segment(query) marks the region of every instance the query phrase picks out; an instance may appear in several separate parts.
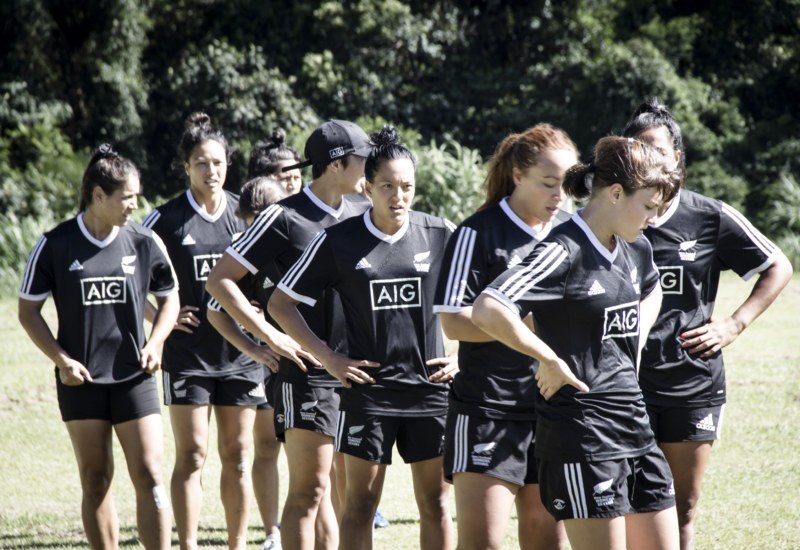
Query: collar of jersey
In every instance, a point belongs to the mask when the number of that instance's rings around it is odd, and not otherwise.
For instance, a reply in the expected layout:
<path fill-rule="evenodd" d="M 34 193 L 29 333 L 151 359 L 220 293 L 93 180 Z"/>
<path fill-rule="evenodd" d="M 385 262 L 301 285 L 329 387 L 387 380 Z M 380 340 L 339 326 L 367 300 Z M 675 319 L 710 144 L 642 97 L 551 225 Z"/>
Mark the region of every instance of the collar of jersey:
<path fill-rule="evenodd" d="M 342 214 L 344 210 L 344 204 L 345 200 L 343 195 L 339 209 L 334 209 L 314 195 L 311 189 L 311 184 L 310 184 L 302 189 L 304 194 L 319 208 L 328 214 L 338 219 Z"/>
<path fill-rule="evenodd" d="M 367 229 L 377 238 L 389 244 L 399 241 L 407 232 L 409 225 L 409 219 L 410 211 L 407 215 L 403 225 L 394 235 L 388 235 L 380 231 L 373 223 L 370 214 L 373 208 L 370 208 L 364 213 L 363 218 Z"/>
<path fill-rule="evenodd" d="M 666 223 L 673 216 L 677 210 L 680 202 L 681 194 L 681 190 L 678 190 L 678 192 L 667 210 L 662 216 L 659 216 L 653 225 L 653 227 L 659 227 Z"/>
<path fill-rule="evenodd" d="M 113 226 L 111 231 L 107 237 L 104 240 L 100 241 L 93 237 L 86 227 L 83 220 L 84 216 L 84 212 L 80 212 L 77 217 L 77 222 L 82 233 L 90 242 L 100 248 L 105 248 L 113 242 L 119 233 L 120 229 L 118 226 Z"/>
<path fill-rule="evenodd" d="M 538 231 L 528 225 L 514 212 L 508 204 L 508 197 L 504 197 L 499 203 L 501 208 L 510 220 L 538 241 L 542 240 L 550 231 L 552 227 L 552 222 L 549 222 L 544 225 L 541 231 Z"/>
<path fill-rule="evenodd" d="M 579 209 L 571 218 L 586 235 L 590 242 L 603 257 L 606 258 L 609 263 L 613 263 L 617 256 L 620 238 L 616 236 L 617 244 L 613 251 L 609 251 L 606 247 L 602 245 L 593 232 L 583 219 L 581 214 L 583 209 Z"/>
<path fill-rule="evenodd" d="M 199 205 L 194 198 L 189 189 L 187 189 L 186 194 L 188 201 L 197 214 L 205 220 L 212 223 L 216 221 L 225 213 L 227 205 L 227 194 L 223 192 L 221 204 L 213 215 L 210 214 Z"/>

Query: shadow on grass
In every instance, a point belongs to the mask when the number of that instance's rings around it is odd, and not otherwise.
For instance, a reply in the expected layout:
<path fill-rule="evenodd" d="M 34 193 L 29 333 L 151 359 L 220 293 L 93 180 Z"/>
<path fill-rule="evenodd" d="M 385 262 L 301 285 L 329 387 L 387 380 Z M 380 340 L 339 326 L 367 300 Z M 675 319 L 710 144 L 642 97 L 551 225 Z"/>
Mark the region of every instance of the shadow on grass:
<path fill-rule="evenodd" d="M 0 549 L 48 549 L 87 548 L 88 544 L 82 533 L 69 532 L 60 534 L 24 533 L 19 532 L 11 534 L 0 534 Z M 204 527 L 200 526 L 198 534 L 198 547 L 227 547 L 227 530 L 223 527 Z M 136 527 L 121 527 L 119 546 L 123 548 L 141 548 L 137 535 Z M 178 546 L 177 534 L 173 528 L 172 537 L 172 544 L 174 548 Z"/>

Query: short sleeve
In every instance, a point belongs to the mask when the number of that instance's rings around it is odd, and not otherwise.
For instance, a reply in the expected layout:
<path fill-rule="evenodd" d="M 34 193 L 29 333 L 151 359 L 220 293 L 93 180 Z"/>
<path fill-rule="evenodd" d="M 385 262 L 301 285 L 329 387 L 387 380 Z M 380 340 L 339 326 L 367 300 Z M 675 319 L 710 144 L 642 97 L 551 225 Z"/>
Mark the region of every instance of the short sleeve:
<path fill-rule="evenodd" d="M 493 297 L 523 317 L 533 310 L 537 302 L 560 300 L 564 298 L 570 263 L 568 252 L 564 246 L 558 242 L 546 241 L 537 245 L 523 262 L 507 270 L 491 283 L 483 292 Z"/>
<path fill-rule="evenodd" d="M 639 265 L 641 281 L 641 296 L 646 297 L 660 284 L 659 273 L 654 261 L 652 246 L 648 240 L 644 237 L 639 237 L 641 249 L 639 257 L 640 258 Z"/>
<path fill-rule="evenodd" d="M 27 261 L 25 270 L 22 278 L 19 295 L 21 298 L 32 301 L 43 301 L 49 296 L 53 289 L 54 284 L 53 260 L 51 247 L 46 236 L 41 236 L 33 248 Z"/>
<path fill-rule="evenodd" d="M 177 278 L 170 260 L 165 245 L 157 233 L 153 232 L 152 237 L 154 244 L 151 253 L 149 291 L 157 296 L 166 296 L 178 290 Z"/>
<path fill-rule="evenodd" d="M 743 215 L 728 205 L 722 202 L 717 250 L 718 257 L 723 265 L 733 270 L 741 277 L 746 280 L 766 269 L 773 263 L 779 251 L 776 245 L 755 228 Z"/>
<path fill-rule="evenodd" d="M 486 280 L 489 269 L 487 258 L 483 252 L 478 233 L 474 228 L 463 226 L 458 227 L 449 241 L 445 250 L 444 258 L 436 289 L 433 309 L 434 313 L 454 313 L 472 305 L 477 297 L 490 281 Z"/>
<path fill-rule="evenodd" d="M 303 253 L 297 261 L 286 273 L 279 283 L 278 288 L 297 301 L 313 307 L 326 288 L 330 286 L 334 276 L 335 257 L 331 248 L 327 232 L 322 231 L 310 241 Z"/>
<path fill-rule="evenodd" d="M 226 252 L 253 274 L 257 274 L 263 267 L 274 261 L 290 246 L 290 242 L 287 218 L 284 208 L 278 204 L 273 204 L 259 214 L 249 228 L 227 248 Z"/>

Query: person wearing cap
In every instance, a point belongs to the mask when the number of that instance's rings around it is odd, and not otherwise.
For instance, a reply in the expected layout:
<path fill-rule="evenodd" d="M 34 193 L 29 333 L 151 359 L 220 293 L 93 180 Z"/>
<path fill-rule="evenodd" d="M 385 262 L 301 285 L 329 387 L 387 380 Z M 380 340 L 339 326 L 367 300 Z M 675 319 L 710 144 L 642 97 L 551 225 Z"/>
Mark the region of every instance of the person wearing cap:
<path fill-rule="evenodd" d="M 345 219 L 363 214 L 370 203 L 354 193 L 364 172 L 366 157 L 372 148 L 367 134 L 356 124 L 341 120 L 331 120 L 321 125 L 309 136 L 304 149 L 305 161 L 282 168 L 286 171 L 312 166 L 312 181 L 299 193 L 272 205 L 259 214 L 246 232 L 229 247 L 209 275 L 206 288 L 227 313 L 252 334 L 263 341 L 277 330 L 249 302 L 237 285 L 238 281 L 248 273 L 254 274 L 273 263 L 283 276 L 300 258 L 307 244 L 322 230 Z M 281 539 L 286 548 L 336 548 L 338 544 L 338 528 L 330 497 L 330 473 L 334 451 L 333 442 L 338 416 L 340 383 L 325 371 L 314 357 L 307 353 L 304 366 L 281 358 L 278 372 L 275 400 L 276 434 L 284 441 L 289 471 L 289 485 L 281 522 Z M 341 303 L 337 294 L 331 289 L 313 306 L 300 306 L 302 317 L 312 331 L 335 350 L 346 353 L 345 327 Z M 315 522 L 318 518 L 322 540 L 315 541 Z"/>

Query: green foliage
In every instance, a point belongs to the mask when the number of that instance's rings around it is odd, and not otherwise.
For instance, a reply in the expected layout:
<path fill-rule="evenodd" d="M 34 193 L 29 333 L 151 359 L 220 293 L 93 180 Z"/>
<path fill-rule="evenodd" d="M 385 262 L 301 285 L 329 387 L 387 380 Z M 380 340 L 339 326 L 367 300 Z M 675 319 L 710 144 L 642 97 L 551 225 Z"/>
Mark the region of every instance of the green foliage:
<path fill-rule="evenodd" d="M 474 212 L 483 200 L 482 186 L 486 175 L 482 158 L 477 150 L 468 148 L 451 139 L 447 139 L 443 144 L 437 144 L 435 140 L 415 150 L 418 158 L 416 177 L 417 188 L 414 209 L 443 217 L 457 224 Z"/>
<path fill-rule="evenodd" d="M 151 152 L 151 179 L 155 182 L 154 191 L 160 194 L 170 194 L 185 185 L 183 175 L 165 181 L 164 175 L 169 173 L 184 124 L 184 118 L 194 111 L 204 111 L 212 117 L 212 123 L 223 130 L 232 153 L 238 157 L 227 173 L 229 182 L 234 188 L 242 181 L 246 173 L 247 155 L 252 144 L 269 136 L 275 124 L 287 128 L 312 128 L 319 121 L 313 111 L 301 100 L 295 97 L 292 90 L 294 78 L 283 76 L 278 69 L 269 67 L 265 54 L 259 46 L 252 45 L 244 49 L 237 49 L 224 40 L 215 40 L 202 48 L 189 48 L 174 66 L 167 68 L 162 93 L 156 95 L 157 102 L 152 111 L 155 116 L 151 118 L 151 138 L 160 143 L 162 147 Z"/>

